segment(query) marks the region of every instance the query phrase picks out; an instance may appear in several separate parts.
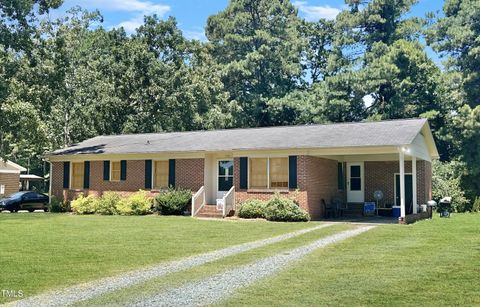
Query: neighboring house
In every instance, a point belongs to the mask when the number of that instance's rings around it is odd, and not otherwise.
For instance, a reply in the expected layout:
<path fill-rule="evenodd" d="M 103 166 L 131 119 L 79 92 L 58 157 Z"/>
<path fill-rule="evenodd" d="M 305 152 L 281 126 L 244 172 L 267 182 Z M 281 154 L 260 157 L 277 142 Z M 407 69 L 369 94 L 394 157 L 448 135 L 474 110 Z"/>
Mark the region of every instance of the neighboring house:
<path fill-rule="evenodd" d="M 27 170 L 25 168 L 9 160 L 5 161 L 0 158 L 0 197 L 12 194 L 19 191 L 20 173 Z"/>
<path fill-rule="evenodd" d="M 51 164 L 51 194 L 69 200 L 82 193 L 99 195 L 106 191 L 117 191 L 128 193 L 142 189 L 156 192 L 170 186 L 187 188 L 196 193 L 194 201 L 194 213 L 204 204 L 215 204 L 219 198 L 228 202 L 227 206 L 252 198 L 269 199 L 276 190 L 289 197 L 296 197 L 301 207 L 308 211 L 313 218 L 323 217 L 322 198 L 328 202 L 334 197 L 342 197 L 349 203 L 360 203 L 373 200 L 373 192 L 380 189 L 384 194 L 384 203 L 402 205 L 402 216 L 406 215 L 411 205 L 424 203 L 431 199 L 431 160 L 439 157 L 427 120 L 423 119 L 400 120 L 333 124 L 185 132 L 98 136 L 67 148 L 54 151 L 47 156 Z"/>

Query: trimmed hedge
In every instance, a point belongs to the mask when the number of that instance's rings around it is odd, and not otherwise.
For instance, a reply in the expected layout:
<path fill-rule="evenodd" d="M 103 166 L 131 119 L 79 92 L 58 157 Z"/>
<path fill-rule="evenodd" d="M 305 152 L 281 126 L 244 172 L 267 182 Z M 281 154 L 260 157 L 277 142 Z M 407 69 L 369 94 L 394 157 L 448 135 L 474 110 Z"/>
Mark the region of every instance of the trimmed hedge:
<path fill-rule="evenodd" d="M 169 190 L 160 194 L 156 196 L 155 209 L 158 212 L 162 215 L 183 215 L 189 208 L 191 204 L 192 194 L 191 190 L 178 188 L 170 188 Z"/>
<path fill-rule="evenodd" d="M 125 198 L 114 192 L 105 192 L 102 197 L 99 197 L 92 195 L 86 197 L 82 194 L 76 199 L 71 202 L 71 208 L 74 213 L 79 214 L 89 214 L 112 215 L 143 215 L 152 213 L 153 200 L 149 196 L 147 192 L 141 190 Z"/>
<path fill-rule="evenodd" d="M 95 212 L 96 214 L 105 215 L 114 215 L 118 214 L 117 205 L 121 202 L 121 198 L 120 195 L 114 192 L 105 192 L 98 200 Z"/>
<path fill-rule="evenodd" d="M 270 221 L 296 222 L 303 221 L 309 221 L 310 217 L 308 213 L 301 208 L 292 200 L 288 198 L 276 195 L 267 202 L 265 209 L 265 218 Z"/>
<path fill-rule="evenodd" d="M 238 215 L 241 218 L 264 218 L 270 221 L 297 222 L 302 221 L 309 221 L 310 217 L 308 213 L 301 208 L 291 199 L 284 197 L 277 193 L 267 202 L 261 200 L 251 199 L 246 201 L 241 204 Z"/>
<path fill-rule="evenodd" d="M 116 209 L 119 215 L 144 215 L 152 213 L 152 209 L 153 201 L 151 197 L 149 197 L 146 191 L 141 190 L 137 192 L 122 200 L 116 205 Z"/>
<path fill-rule="evenodd" d="M 98 197 L 91 195 L 90 195 L 86 197 L 82 194 L 80 196 L 71 202 L 71 208 L 74 213 L 81 214 L 94 214 L 96 210 L 97 207 Z"/>
<path fill-rule="evenodd" d="M 242 218 L 250 219 L 257 218 L 265 218 L 265 210 L 266 202 L 264 201 L 259 200 L 255 199 L 249 199 L 251 200 L 247 200 L 241 204 L 238 214 L 239 217 Z"/>

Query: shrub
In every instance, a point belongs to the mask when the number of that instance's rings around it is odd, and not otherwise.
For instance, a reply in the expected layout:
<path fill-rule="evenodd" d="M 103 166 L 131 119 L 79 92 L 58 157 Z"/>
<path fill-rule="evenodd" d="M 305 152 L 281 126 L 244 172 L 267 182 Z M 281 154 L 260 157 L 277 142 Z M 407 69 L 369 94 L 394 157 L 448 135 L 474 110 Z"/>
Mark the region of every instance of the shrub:
<path fill-rule="evenodd" d="M 152 199 L 149 197 L 147 192 L 141 190 L 126 198 L 117 203 L 116 208 L 118 214 L 123 215 L 143 215 L 151 213 L 152 203 Z"/>
<path fill-rule="evenodd" d="M 85 197 L 82 193 L 79 197 L 71 202 L 71 208 L 74 213 L 81 214 L 94 214 L 97 206 L 98 198 L 92 195 Z"/>
<path fill-rule="evenodd" d="M 465 193 L 461 186 L 461 175 L 465 166 L 461 163 L 456 161 L 446 162 L 435 161 L 432 164 L 432 198 L 438 203 L 443 197 L 452 197 L 452 210 L 459 212 L 470 211 L 469 202 L 465 196 Z"/>
<path fill-rule="evenodd" d="M 248 219 L 253 218 L 265 218 L 265 212 L 266 202 L 264 201 L 254 199 L 250 199 L 242 203 L 239 210 L 238 215 L 240 218 L 244 218 Z"/>
<path fill-rule="evenodd" d="M 191 190 L 176 188 L 178 189 L 170 188 L 169 190 L 160 194 L 156 196 L 156 202 L 155 207 L 156 211 L 163 215 L 181 215 L 188 209 L 191 204 L 192 193 Z"/>
<path fill-rule="evenodd" d="M 67 211 L 67 207 L 66 203 L 62 200 L 56 197 L 52 196 L 48 205 L 48 211 L 54 213 L 60 213 L 65 212 Z"/>
<path fill-rule="evenodd" d="M 477 196 L 475 199 L 475 200 L 472 206 L 472 212 L 480 212 L 480 196 Z"/>
<path fill-rule="evenodd" d="M 116 206 L 121 202 L 121 198 L 120 195 L 114 192 L 105 192 L 102 196 L 102 197 L 98 199 L 96 206 L 95 211 L 96 214 L 105 215 L 113 215 L 118 214 Z"/>
<path fill-rule="evenodd" d="M 310 220 L 309 214 L 299 207 L 294 201 L 286 197 L 282 197 L 277 194 L 267 202 L 265 209 L 265 218 L 270 221 L 285 221 L 289 222 L 302 221 L 306 221 Z"/>

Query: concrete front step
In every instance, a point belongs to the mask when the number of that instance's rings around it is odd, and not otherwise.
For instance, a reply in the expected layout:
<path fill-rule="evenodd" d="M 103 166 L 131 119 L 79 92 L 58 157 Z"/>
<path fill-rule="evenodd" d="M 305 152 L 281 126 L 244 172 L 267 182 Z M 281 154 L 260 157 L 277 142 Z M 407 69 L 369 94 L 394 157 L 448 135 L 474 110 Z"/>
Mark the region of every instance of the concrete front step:
<path fill-rule="evenodd" d="M 223 218 L 223 214 L 222 210 L 217 210 L 216 205 L 212 205 L 208 204 L 201 208 L 197 215 L 197 217 L 219 218 Z"/>
<path fill-rule="evenodd" d="M 201 209 L 200 210 L 196 216 L 199 217 L 218 218 L 223 218 L 223 214 L 222 210 L 217 210 L 216 205 L 212 205 L 208 204 Z M 233 210 L 226 216 L 230 216 L 234 215 L 234 211 Z"/>

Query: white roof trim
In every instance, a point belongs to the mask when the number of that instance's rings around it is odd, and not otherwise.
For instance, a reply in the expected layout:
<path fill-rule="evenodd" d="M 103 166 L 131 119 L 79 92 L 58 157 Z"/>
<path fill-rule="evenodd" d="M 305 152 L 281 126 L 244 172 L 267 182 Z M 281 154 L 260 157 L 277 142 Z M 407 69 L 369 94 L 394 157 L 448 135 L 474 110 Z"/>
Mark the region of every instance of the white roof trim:
<path fill-rule="evenodd" d="M 0 161 L 0 166 L 1 168 L 2 164 L 10 167 L 14 169 L 13 172 L 13 173 L 18 172 L 22 172 L 27 170 L 27 169 L 9 160 L 5 161 Z M 0 172 L 3 173 L 12 173 L 12 170 L 10 169 L 4 169 L 0 168 Z"/>
<path fill-rule="evenodd" d="M 20 170 L 4 170 L 0 169 L 0 174 L 20 174 Z"/>

